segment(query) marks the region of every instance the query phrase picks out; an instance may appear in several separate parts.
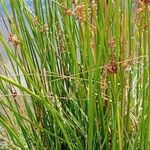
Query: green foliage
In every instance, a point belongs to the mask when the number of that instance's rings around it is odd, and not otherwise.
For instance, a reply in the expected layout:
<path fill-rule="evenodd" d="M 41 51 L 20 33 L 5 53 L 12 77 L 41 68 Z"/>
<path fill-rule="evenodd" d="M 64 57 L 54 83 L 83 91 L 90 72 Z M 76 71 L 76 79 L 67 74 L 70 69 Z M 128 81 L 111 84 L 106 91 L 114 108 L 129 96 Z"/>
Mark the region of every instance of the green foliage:
<path fill-rule="evenodd" d="M 150 95 L 150 64 L 149 60 L 150 56 L 150 8 L 148 3 L 118 0 L 114 1 L 108 1 L 102 0 L 93 2 L 89 0 L 80 1 L 62 0 L 33 0 L 34 10 L 31 11 L 25 0 L 10 0 L 11 14 L 7 10 L 4 1 L 0 1 L 7 17 L 3 21 L 8 31 L 8 36 L 7 40 L 1 32 L 0 35 L 0 42 L 5 50 L 10 64 L 10 68 L 1 60 L 0 89 L 0 124 L 7 133 L 6 140 L 8 145 L 15 149 L 30 150 L 35 149 L 39 150 L 50 149 L 65 149 L 82 150 L 86 149 L 93 150 L 99 149 L 106 150 L 112 149 L 113 150 L 148 150 L 150 146 L 150 103 L 149 99 Z M 8 71 L 11 67 L 12 71 Z"/>

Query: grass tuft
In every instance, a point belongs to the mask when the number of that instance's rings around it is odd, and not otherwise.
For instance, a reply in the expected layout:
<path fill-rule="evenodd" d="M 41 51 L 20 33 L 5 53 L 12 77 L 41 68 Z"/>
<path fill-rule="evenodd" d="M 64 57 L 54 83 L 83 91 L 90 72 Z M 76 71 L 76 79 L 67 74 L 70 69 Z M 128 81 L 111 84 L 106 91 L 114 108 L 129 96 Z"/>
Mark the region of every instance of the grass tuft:
<path fill-rule="evenodd" d="M 150 146 L 150 103 L 149 99 L 150 95 L 150 27 L 150 5 L 149 1 L 126 1 L 118 0 L 114 1 L 68 0 L 32 0 L 33 9 L 30 8 L 25 0 L 9 0 L 11 11 L 10 13 L 4 1 L 0 1 L 6 16 L 1 16 L 7 32 L 7 36 L 0 30 L 0 41 L 9 63 L 9 67 L 5 62 L 2 52 L 0 52 L 1 56 L 0 63 L 0 126 L 3 130 L 0 135 L 6 133 L 4 138 L 0 136 L 0 143 L 5 141 L 6 144 L 13 149 L 58 149 L 85 150 L 83 149 L 122 150 L 148 150 Z"/>

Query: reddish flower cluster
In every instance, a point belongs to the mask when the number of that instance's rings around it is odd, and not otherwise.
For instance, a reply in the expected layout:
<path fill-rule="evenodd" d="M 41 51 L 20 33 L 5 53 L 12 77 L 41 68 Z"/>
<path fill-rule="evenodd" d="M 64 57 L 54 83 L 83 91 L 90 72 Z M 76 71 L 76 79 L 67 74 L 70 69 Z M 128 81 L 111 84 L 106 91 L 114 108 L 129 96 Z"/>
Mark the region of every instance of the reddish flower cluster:
<path fill-rule="evenodd" d="M 117 63 L 116 65 L 115 61 L 111 61 L 107 66 L 107 73 L 110 74 L 116 74 L 117 72 L 117 68 L 118 70 Z"/>

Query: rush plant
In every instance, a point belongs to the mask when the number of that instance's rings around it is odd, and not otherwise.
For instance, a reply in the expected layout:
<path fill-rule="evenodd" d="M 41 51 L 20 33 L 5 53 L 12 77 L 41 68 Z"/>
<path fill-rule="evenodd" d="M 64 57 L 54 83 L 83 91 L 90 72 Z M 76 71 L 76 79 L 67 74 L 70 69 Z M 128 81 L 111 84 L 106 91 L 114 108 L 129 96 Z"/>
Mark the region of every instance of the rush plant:
<path fill-rule="evenodd" d="M 0 42 L 7 56 L 9 67 L 1 56 L 0 69 L 0 125 L 4 131 L 1 132 L 2 140 L 6 142 L 10 149 L 35 150 L 59 150 L 63 149 L 78 150 L 95 150 L 99 149 L 104 150 L 149 150 L 150 146 L 150 46 L 150 8 L 149 1 L 113 0 L 46 0 L 32 0 L 33 9 L 27 5 L 26 0 L 9 0 L 11 13 L 5 5 L 6 0 L 1 0 L 0 3 L 6 15 L 2 16 L 3 22 L 7 30 L 7 38 L 0 30 Z"/>

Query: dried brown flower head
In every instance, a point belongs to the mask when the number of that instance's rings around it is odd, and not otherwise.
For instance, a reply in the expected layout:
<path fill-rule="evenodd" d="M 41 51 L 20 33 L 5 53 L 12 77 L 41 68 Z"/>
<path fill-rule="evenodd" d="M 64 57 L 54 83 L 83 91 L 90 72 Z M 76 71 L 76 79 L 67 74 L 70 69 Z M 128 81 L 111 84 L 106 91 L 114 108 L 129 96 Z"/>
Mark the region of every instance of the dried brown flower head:
<path fill-rule="evenodd" d="M 81 21 L 85 21 L 85 7 L 84 3 L 80 3 L 82 4 L 76 6 L 74 10 L 74 13 L 78 20 L 79 19 Z"/>
<path fill-rule="evenodd" d="M 133 23 L 135 23 L 141 32 L 143 32 L 147 30 L 147 25 L 145 13 L 146 12 L 147 12 L 149 16 L 150 12 L 150 7 L 149 3 L 150 5 L 150 0 L 139 0 L 137 1 L 136 2 L 136 15 L 133 21 Z"/>
<path fill-rule="evenodd" d="M 12 43 L 15 48 L 17 48 L 19 46 L 20 42 L 15 34 L 11 33 L 9 33 L 8 37 L 8 41 Z"/>
<path fill-rule="evenodd" d="M 75 16 L 78 20 L 83 22 L 83 21 L 87 20 L 86 19 L 85 4 L 83 2 L 77 5 L 77 1 L 73 1 L 73 2 L 75 5 L 76 6 L 72 9 L 65 9 L 65 14 L 69 16 Z M 92 3 L 92 4 L 88 6 L 88 18 L 90 19 L 92 11 L 92 10 L 96 10 L 97 8 L 97 7 L 96 3 Z"/>
<path fill-rule="evenodd" d="M 110 74 L 116 74 L 118 69 L 117 64 L 116 65 L 115 61 L 111 61 L 107 66 L 107 73 Z"/>

